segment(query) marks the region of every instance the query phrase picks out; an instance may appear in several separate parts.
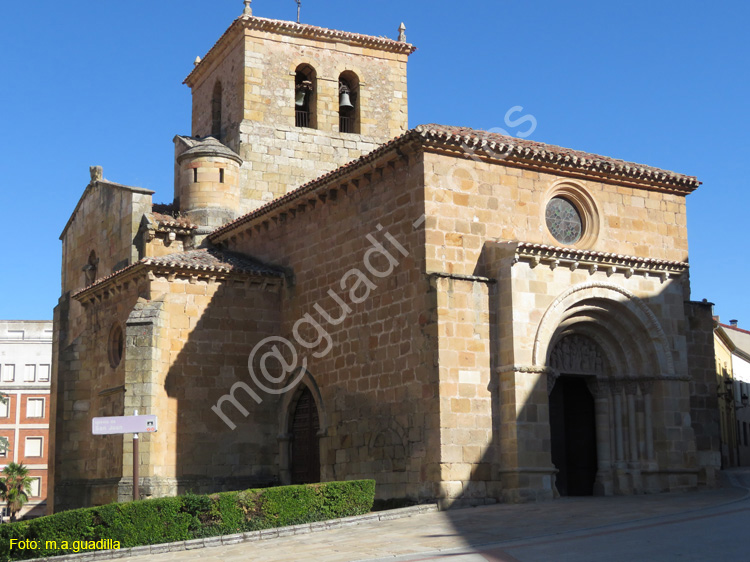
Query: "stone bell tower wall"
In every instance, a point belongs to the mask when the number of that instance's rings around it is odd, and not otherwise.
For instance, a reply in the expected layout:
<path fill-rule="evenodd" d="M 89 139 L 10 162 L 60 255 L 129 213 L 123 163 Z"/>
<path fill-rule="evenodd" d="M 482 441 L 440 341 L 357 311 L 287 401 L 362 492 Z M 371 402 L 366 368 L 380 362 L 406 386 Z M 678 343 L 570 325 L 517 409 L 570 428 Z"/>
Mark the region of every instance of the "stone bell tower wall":
<path fill-rule="evenodd" d="M 244 16 L 236 21 L 186 79 L 193 92 L 193 136 L 202 137 L 217 133 L 217 121 L 221 123 L 220 140 L 239 155 L 244 162 L 241 170 L 240 213 L 249 212 L 301 185 L 360 157 L 408 130 L 406 59 L 415 48 L 404 42 L 328 30 L 311 26 Z M 296 70 L 306 64 L 314 73 L 310 124 L 316 128 L 296 126 L 295 85 Z M 356 78 L 354 133 L 339 132 L 339 78 L 343 73 Z"/>

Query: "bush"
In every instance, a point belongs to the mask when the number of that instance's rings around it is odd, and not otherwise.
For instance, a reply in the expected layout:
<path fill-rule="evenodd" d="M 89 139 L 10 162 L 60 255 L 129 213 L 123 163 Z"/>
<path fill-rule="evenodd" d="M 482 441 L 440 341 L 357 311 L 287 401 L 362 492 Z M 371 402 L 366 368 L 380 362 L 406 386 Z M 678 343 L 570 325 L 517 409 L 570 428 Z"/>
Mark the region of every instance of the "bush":
<path fill-rule="evenodd" d="M 90 551 L 75 548 L 74 541 L 118 541 L 120 548 L 148 545 L 299 524 L 368 513 L 373 506 L 375 487 L 374 480 L 363 480 L 270 488 L 202 495 L 188 494 L 184 496 L 153 499 L 67 511 L 29 521 L 0 525 L 0 561 L 18 560 Z M 38 548 L 10 549 L 10 539 L 38 541 Z"/>

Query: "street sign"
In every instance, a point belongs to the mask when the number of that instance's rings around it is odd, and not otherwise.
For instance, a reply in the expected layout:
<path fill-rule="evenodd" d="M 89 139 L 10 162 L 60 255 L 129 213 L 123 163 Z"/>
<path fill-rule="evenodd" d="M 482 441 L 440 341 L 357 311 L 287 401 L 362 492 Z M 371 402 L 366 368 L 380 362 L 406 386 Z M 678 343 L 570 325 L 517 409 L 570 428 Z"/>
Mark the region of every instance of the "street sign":
<path fill-rule="evenodd" d="M 136 415 L 132 416 L 96 417 L 92 419 L 92 435 L 105 435 L 135 433 L 153 433 L 157 431 L 157 415 Z"/>

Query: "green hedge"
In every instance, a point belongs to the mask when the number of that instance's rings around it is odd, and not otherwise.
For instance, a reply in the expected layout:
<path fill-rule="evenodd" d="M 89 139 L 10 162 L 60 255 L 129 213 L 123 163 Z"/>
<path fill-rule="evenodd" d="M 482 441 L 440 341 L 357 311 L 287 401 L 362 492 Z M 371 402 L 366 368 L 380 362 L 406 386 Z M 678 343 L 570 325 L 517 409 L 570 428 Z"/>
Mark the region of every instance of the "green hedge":
<path fill-rule="evenodd" d="M 119 542 L 119 547 L 124 548 L 185 540 L 306 523 L 368 513 L 372 509 L 376 484 L 372 479 L 259 489 L 203 495 L 188 494 L 184 496 L 144 500 L 68 511 L 27 521 L 0 525 L 0 561 L 18 560 L 83 552 L 91 552 L 91 548 L 80 548 L 81 541 L 97 541 L 99 548 L 107 548 L 107 539 Z M 10 548 L 11 539 L 37 541 L 39 548 Z"/>

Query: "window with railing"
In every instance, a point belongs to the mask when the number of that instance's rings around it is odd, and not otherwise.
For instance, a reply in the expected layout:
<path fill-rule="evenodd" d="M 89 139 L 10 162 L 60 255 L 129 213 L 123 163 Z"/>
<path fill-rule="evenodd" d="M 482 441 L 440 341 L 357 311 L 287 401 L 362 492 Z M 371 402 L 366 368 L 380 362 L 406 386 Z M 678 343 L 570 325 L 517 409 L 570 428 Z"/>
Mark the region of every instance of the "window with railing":
<path fill-rule="evenodd" d="M 302 64 L 297 67 L 295 75 L 295 99 L 294 103 L 295 111 L 295 126 L 307 128 L 317 128 L 316 105 L 316 98 L 315 94 L 316 84 L 316 72 L 314 68 L 308 64 Z"/>
<path fill-rule="evenodd" d="M 310 115 L 309 110 L 301 109 L 297 109 L 296 112 L 295 126 L 300 127 L 305 127 L 310 128 Z"/>
<path fill-rule="evenodd" d="M 359 106 L 359 79 L 357 75 L 350 71 L 346 71 L 339 76 L 339 132 L 344 133 L 360 133 Z"/>

